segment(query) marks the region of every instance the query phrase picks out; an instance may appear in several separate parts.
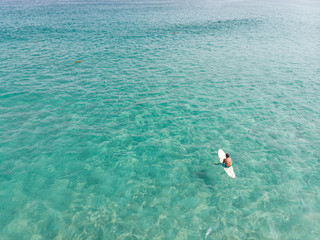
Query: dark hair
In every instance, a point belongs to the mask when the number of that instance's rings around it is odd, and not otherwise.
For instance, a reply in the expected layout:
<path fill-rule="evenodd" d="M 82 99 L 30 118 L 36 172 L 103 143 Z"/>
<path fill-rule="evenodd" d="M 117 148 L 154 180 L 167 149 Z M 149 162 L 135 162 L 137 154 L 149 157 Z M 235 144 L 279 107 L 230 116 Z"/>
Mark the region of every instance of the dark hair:
<path fill-rule="evenodd" d="M 228 159 L 230 155 L 227 153 L 226 152 L 226 156 Z"/>

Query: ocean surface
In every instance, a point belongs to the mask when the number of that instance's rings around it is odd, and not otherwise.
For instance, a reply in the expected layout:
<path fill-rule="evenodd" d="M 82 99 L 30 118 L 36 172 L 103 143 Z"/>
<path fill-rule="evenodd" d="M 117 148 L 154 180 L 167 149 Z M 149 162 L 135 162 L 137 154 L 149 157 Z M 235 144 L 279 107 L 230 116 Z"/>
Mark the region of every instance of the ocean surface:
<path fill-rule="evenodd" d="M 27 1 L 0 0 L 0 240 L 95 239 L 280 239 L 319 239 L 320 229 L 320 2 L 316 0 L 200 0 L 180 1 L 152 0 L 116 1 L 60 0 Z M 223 168 L 213 164 L 219 161 L 217 153 L 220 148 L 231 155 L 236 178 L 229 178 Z"/>

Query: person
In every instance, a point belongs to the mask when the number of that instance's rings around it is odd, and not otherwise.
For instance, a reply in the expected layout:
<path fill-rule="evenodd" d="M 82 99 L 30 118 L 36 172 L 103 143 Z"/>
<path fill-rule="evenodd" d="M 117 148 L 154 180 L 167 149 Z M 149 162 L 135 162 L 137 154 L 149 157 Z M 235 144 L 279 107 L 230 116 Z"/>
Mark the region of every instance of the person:
<path fill-rule="evenodd" d="M 229 154 L 227 153 L 226 152 L 226 157 L 223 161 L 222 165 L 223 165 L 228 168 L 229 167 L 233 166 L 232 165 L 232 159 L 231 159 Z"/>

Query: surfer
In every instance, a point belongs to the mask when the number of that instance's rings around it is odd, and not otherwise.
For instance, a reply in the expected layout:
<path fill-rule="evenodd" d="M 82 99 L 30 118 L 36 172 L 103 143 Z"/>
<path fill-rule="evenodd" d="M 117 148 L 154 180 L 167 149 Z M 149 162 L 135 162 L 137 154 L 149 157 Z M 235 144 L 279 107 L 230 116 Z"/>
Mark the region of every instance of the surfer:
<path fill-rule="evenodd" d="M 226 157 L 223 161 L 222 164 L 226 166 L 224 167 L 231 167 L 232 163 L 232 159 L 231 159 L 229 154 L 227 153 L 226 152 Z"/>
<path fill-rule="evenodd" d="M 227 173 L 229 177 L 234 178 L 236 177 L 234 172 L 233 170 L 232 163 L 233 163 L 231 158 L 230 157 L 230 156 L 227 152 L 227 154 L 221 149 L 218 150 L 219 163 L 214 163 L 215 165 L 219 165 L 223 166 L 225 172 Z"/>

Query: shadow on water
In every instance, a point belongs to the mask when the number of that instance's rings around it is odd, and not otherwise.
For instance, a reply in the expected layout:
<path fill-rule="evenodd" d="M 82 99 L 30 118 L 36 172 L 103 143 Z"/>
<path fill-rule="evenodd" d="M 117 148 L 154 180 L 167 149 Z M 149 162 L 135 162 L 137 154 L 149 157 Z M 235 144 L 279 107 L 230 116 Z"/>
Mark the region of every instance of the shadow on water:
<path fill-rule="evenodd" d="M 206 169 L 202 169 L 204 170 L 200 170 L 193 173 L 194 176 L 202 180 L 203 180 L 203 181 L 206 185 L 208 187 L 212 188 L 213 186 L 214 181 L 208 176 L 207 171 Z"/>

